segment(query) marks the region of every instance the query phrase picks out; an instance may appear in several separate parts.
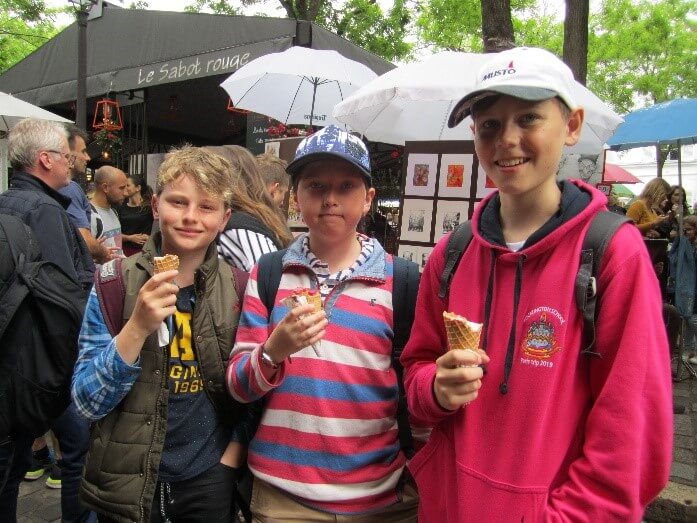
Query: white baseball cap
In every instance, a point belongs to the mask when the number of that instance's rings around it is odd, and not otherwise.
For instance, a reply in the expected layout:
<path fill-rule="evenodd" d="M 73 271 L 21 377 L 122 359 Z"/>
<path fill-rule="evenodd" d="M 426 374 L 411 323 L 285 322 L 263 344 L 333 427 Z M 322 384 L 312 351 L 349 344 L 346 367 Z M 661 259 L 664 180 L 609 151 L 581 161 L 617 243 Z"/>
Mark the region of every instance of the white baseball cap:
<path fill-rule="evenodd" d="M 453 128 L 469 115 L 473 104 L 490 96 L 502 94 L 529 101 L 541 101 L 558 97 L 572 110 L 577 107 L 572 95 L 572 91 L 575 80 L 569 67 L 555 55 L 545 49 L 520 47 L 493 54 L 492 59 L 481 68 L 478 74 L 475 89 L 460 100 L 455 106 L 449 117 L 448 126 Z"/>

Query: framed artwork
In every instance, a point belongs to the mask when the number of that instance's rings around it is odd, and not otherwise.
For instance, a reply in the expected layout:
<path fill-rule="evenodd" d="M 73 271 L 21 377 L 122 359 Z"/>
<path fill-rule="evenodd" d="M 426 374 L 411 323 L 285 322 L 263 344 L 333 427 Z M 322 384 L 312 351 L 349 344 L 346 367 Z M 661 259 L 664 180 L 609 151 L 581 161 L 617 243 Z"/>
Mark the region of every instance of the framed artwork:
<path fill-rule="evenodd" d="M 470 194 L 472 178 L 474 154 L 444 154 L 441 156 L 439 180 L 438 197 L 470 198 Z"/>
<path fill-rule="evenodd" d="M 454 201 L 447 201 L 441 200 L 437 202 L 437 209 L 434 233 L 434 242 L 436 243 L 446 234 L 453 231 L 460 223 L 467 221 L 470 202 L 466 200 Z"/>
<path fill-rule="evenodd" d="M 599 184 L 595 187 L 607 196 L 609 196 L 611 192 L 612 186 L 603 184 Z"/>
<path fill-rule="evenodd" d="M 477 182 L 476 199 L 482 199 L 492 193 L 496 188 L 493 182 L 489 179 L 481 165 L 478 162 L 477 173 L 478 171 Z"/>
<path fill-rule="evenodd" d="M 404 202 L 402 216 L 400 241 L 431 242 L 431 225 L 434 200 L 416 199 L 405 199 Z"/>
<path fill-rule="evenodd" d="M 581 180 L 591 184 L 600 183 L 602 179 L 602 173 L 604 165 L 604 155 L 592 154 L 580 154 L 572 153 L 568 154 L 564 153 L 560 160 L 557 177 L 560 180 L 572 178 Z"/>
<path fill-rule="evenodd" d="M 434 197 L 435 191 L 437 174 L 438 154 L 411 154 L 408 156 L 407 169 L 405 183 L 405 190 L 404 194 L 407 196 L 419 196 Z"/>
<path fill-rule="evenodd" d="M 420 250 L 420 259 L 418 262 L 420 269 L 422 273 L 424 269 L 430 255 L 433 249 L 433 247 L 422 247 Z"/>
<path fill-rule="evenodd" d="M 415 263 L 419 263 L 421 247 L 412 245 L 406 245 L 404 244 L 399 246 L 398 253 L 399 256 Z"/>

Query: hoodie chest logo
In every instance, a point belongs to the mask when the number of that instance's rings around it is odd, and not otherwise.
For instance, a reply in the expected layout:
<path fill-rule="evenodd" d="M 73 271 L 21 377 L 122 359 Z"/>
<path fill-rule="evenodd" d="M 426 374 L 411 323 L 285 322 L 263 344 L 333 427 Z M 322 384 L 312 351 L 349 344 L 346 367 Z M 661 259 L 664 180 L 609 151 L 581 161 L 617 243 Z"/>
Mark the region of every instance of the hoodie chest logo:
<path fill-rule="evenodd" d="M 545 307 L 539 307 L 527 314 L 524 323 L 528 325 L 526 333 L 521 343 L 522 356 L 521 363 L 538 367 L 546 367 L 551 368 L 555 365 L 552 360 L 554 355 L 562 350 L 558 343 L 557 332 L 557 323 L 561 326 L 566 322 L 557 310 Z"/>

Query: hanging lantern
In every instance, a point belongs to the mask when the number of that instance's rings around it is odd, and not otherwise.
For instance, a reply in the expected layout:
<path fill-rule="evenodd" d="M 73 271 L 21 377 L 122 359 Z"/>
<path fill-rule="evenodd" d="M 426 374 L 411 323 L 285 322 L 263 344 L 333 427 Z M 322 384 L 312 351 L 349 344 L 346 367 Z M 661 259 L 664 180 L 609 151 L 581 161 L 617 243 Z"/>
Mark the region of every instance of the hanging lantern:
<path fill-rule="evenodd" d="M 98 101 L 95 108 L 93 124 L 92 126 L 94 130 L 102 129 L 110 131 L 117 131 L 123 129 L 123 122 L 120 104 L 115 100 L 105 98 Z"/>
<path fill-rule="evenodd" d="M 235 107 L 231 99 L 232 98 L 229 98 L 227 107 L 227 111 L 235 113 L 244 114 L 248 114 L 250 111 L 242 109 Z"/>

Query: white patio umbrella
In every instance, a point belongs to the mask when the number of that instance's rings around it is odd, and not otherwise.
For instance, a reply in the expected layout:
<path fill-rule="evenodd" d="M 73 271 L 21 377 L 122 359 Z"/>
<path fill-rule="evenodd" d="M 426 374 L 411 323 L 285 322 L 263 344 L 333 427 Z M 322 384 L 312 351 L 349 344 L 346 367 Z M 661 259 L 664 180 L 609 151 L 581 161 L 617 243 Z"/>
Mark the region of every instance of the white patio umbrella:
<path fill-rule="evenodd" d="M 283 52 L 268 54 L 251 61 L 226 79 L 221 85 L 229 95 L 235 107 L 270 116 L 286 124 L 327 126 L 331 124 L 342 125 L 332 117 L 333 107 L 359 88 L 378 76 L 365 65 L 349 59 L 334 51 L 317 50 L 301 47 L 293 47 Z"/>
<path fill-rule="evenodd" d="M 4 92 L 0 92 L 0 192 L 7 190 L 7 141 L 5 135 L 18 121 L 30 117 L 61 122 L 71 122 L 69 120 L 24 101 Z"/>
<path fill-rule="evenodd" d="M 405 141 L 471 140 L 473 136 L 470 129 L 471 119 L 467 118 L 456 127 L 451 129 L 447 126 L 448 117 L 454 106 L 466 93 L 474 89 L 476 75 L 491 55 L 447 51 L 435 54 L 420 62 L 406 64 L 384 74 L 360 89 L 335 107 L 333 116 L 373 141 L 404 145 Z M 577 103 L 585 108 L 586 118 L 580 142 L 570 150 L 579 153 L 599 153 L 622 119 L 596 96 L 577 82 L 573 93 Z"/>
<path fill-rule="evenodd" d="M 69 120 L 24 101 L 4 92 L 0 92 L 0 131 L 8 131 L 16 123 L 20 120 L 26 118 L 37 118 L 47 120 L 62 122 L 71 122 Z"/>

